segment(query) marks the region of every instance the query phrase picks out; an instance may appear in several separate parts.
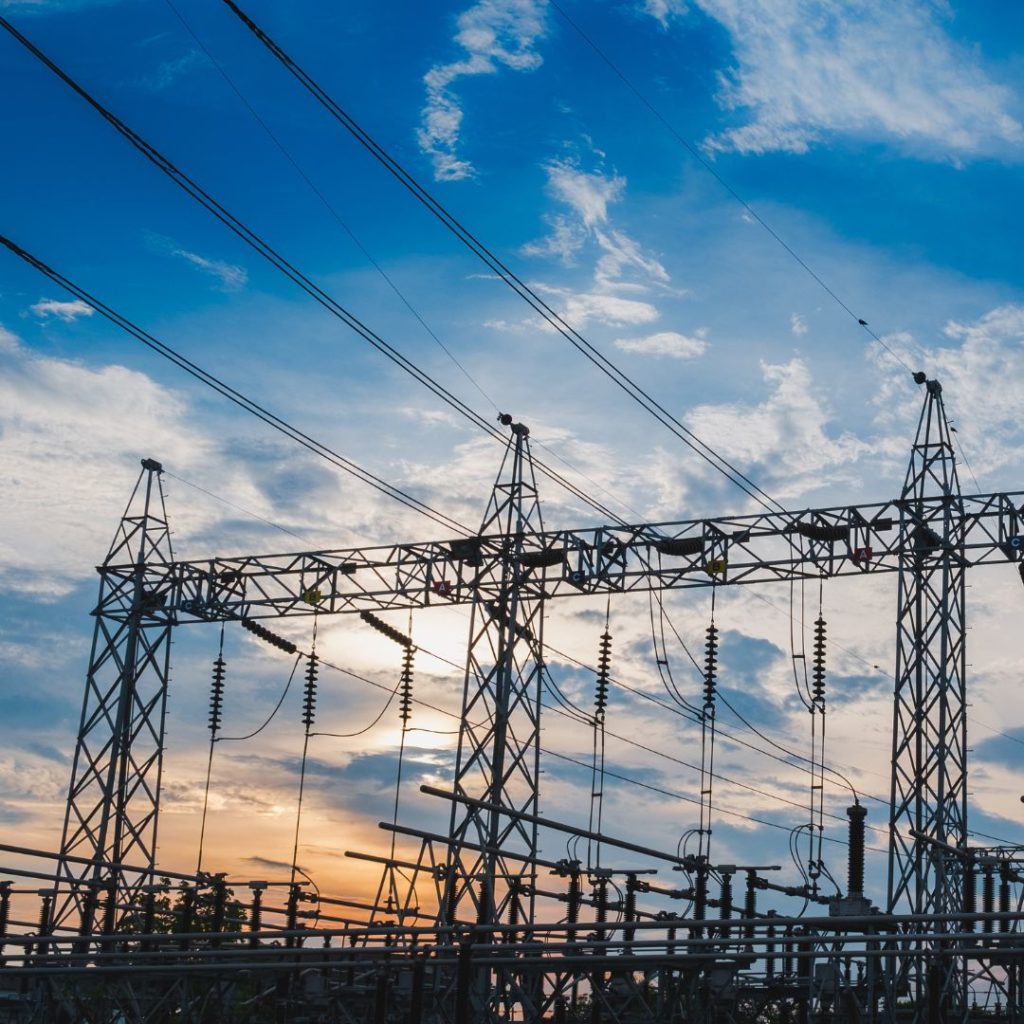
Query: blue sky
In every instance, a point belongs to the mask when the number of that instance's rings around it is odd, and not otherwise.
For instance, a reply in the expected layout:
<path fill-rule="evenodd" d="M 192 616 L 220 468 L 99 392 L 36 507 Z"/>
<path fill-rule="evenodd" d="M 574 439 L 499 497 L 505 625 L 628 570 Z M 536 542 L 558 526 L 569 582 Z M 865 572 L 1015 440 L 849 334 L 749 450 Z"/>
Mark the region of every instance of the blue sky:
<path fill-rule="evenodd" d="M 971 470 L 960 469 L 965 490 L 1017 489 L 1024 383 L 1021 170 L 1024 159 L 1024 9 L 1000 3 L 748 0 L 480 1 L 338 5 L 250 1 L 245 8 L 353 117 L 572 324 L 686 424 L 791 507 L 890 498 L 900 487 L 921 396 L 897 358 L 940 378 Z M 551 332 L 346 135 L 221 5 L 187 0 L 4 1 L 0 11 L 52 59 L 368 325 L 489 418 L 509 410 L 573 468 L 566 472 L 626 518 L 662 520 L 750 509 L 745 496 L 711 471 Z M 440 528 L 335 471 L 198 385 L 5 252 L 0 254 L 0 454 L 4 495 L 0 541 L 0 673 L 6 698 L 0 776 L 7 819 L 40 844 L 55 844 L 90 639 L 96 573 L 143 456 L 164 462 L 177 552 L 183 557 L 432 538 Z M 341 453 L 465 523 L 479 521 L 501 451 L 331 317 L 175 187 L 6 33 L 1 34 L 2 232 L 168 344 Z M 1009 637 L 1021 596 L 1013 569 L 989 570 L 971 591 L 972 736 L 977 758 L 971 818 L 979 830 L 1018 840 L 1024 707 Z M 895 581 L 826 587 L 836 697 L 828 755 L 870 791 L 886 798 Z M 297 700 L 256 749 L 217 761 L 214 790 L 224 825 L 210 839 L 226 867 L 244 864 L 245 849 L 288 859 L 300 736 Z M 806 752 L 807 718 L 792 692 L 787 591 L 722 596 L 723 689 L 764 726 Z M 373 776 L 393 763 L 398 723 L 385 721 L 363 741 L 319 748 L 306 858 L 337 886 L 358 885 L 336 865 L 338 850 L 376 844 Z M 176 647 L 163 852 L 181 865 L 193 855 L 203 768 L 206 686 L 216 638 L 188 635 Z M 272 705 L 288 672 L 284 658 L 231 635 L 228 713 L 240 731 Z M 334 661 L 384 683 L 397 677 L 395 652 L 359 624 L 325 626 L 322 642 Z M 656 693 L 645 601 L 612 612 L 622 678 Z M 618 785 L 608 790 L 620 832 L 642 814 L 667 846 L 690 824 L 691 807 Z M 694 738 L 673 717 L 619 693 L 608 727 L 692 753 Z M 322 702 L 323 729 L 353 730 L 379 711 L 380 693 L 337 675 Z M 721 753 L 721 768 L 803 802 L 807 777 L 738 745 Z M 592 664 L 598 641 L 597 606 L 551 610 L 551 642 Z M 616 771 L 692 793 L 686 770 L 614 741 L 608 756 Z M 420 642 L 459 662 L 467 624 L 457 613 L 414 623 Z M 793 825 L 801 812 L 764 796 L 723 784 L 723 807 Z M 548 525 L 595 524 L 595 513 L 552 485 L 543 494 Z M 709 612 L 705 595 L 670 600 L 680 632 L 699 647 Z M 552 758 L 544 781 L 552 815 L 572 814 L 574 774 Z M 455 708 L 461 683 L 451 667 L 421 655 L 418 676 Z M 559 720 L 544 736 L 553 749 L 586 759 L 590 737 Z M 738 817 L 722 821 L 722 855 L 742 859 L 753 834 Z M 438 735 L 416 755 L 443 783 L 452 742 Z M 553 657 L 568 690 L 588 705 L 593 681 Z M 722 186 L 726 181 L 821 280 L 830 293 Z M 658 119 L 591 48 L 563 11 L 673 129 Z M 361 250 L 365 249 L 445 347 L 427 332 Z M 428 821 L 409 788 L 403 806 Z M 307 624 L 282 626 L 306 643 Z"/>

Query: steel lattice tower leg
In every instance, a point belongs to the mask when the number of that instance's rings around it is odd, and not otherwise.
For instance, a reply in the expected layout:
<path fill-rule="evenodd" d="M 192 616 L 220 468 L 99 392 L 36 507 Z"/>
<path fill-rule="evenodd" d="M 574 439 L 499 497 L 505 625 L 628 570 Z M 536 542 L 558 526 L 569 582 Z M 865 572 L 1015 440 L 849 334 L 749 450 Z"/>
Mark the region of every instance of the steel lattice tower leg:
<path fill-rule="evenodd" d="M 98 907 L 114 898 L 121 907 L 118 920 L 154 867 L 172 617 L 168 593 L 158 590 L 173 556 L 160 478 L 161 464 L 147 458 L 107 556 L 99 570 L 101 578 L 95 629 L 70 786 L 58 870 L 62 894 L 56 905 L 56 922 L 80 923 L 90 932 Z M 144 871 L 128 871 L 120 865 L 129 864 Z M 82 864 L 71 858 L 85 858 L 94 863 Z"/>
<path fill-rule="evenodd" d="M 495 601 L 479 597 L 473 602 L 454 790 L 458 795 L 534 816 L 538 810 L 542 619 L 543 600 L 529 585 L 529 569 L 522 564 L 526 538 L 543 529 L 525 425 L 511 424 L 512 434 L 480 531 L 481 536 L 498 534 L 506 538 L 503 557 L 484 561 L 478 579 L 500 595 Z M 503 920 L 530 923 L 533 918 L 533 886 L 536 872 L 537 826 L 497 812 L 454 802 L 450 826 L 451 853 L 441 920 L 493 924 Z M 481 853 L 460 847 L 462 841 L 485 848 Z"/>
<path fill-rule="evenodd" d="M 916 381 L 926 384 L 926 396 L 902 494 L 889 856 L 888 911 L 916 914 L 956 913 L 962 909 L 962 864 L 946 847 L 966 847 L 967 766 L 966 761 L 964 511 L 956 469 L 954 451 L 939 382 L 915 375 Z M 926 987 L 942 986 L 943 1015 L 963 1008 L 966 992 L 959 990 L 958 973 L 952 965 L 932 958 L 930 968 L 922 958 L 913 967 L 912 992 L 922 1015 Z M 931 931 L 935 935 L 949 927 L 937 923 Z M 935 941 L 936 954 L 943 943 Z"/>

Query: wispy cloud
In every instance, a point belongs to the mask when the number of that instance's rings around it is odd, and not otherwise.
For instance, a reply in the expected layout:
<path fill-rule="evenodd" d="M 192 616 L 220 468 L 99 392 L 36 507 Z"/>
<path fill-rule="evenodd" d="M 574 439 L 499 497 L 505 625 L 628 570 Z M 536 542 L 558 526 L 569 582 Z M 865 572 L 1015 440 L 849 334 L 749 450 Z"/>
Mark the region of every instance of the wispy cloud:
<path fill-rule="evenodd" d="M 624 352 L 685 360 L 702 355 L 707 350 L 706 328 L 698 328 L 692 337 L 673 331 L 659 332 L 643 337 L 617 339 L 614 344 L 616 348 Z"/>
<path fill-rule="evenodd" d="M 657 20 L 663 28 L 667 27 L 672 18 L 685 14 L 687 10 L 686 4 L 679 0 L 643 0 L 641 8 L 644 12 Z"/>
<path fill-rule="evenodd" d="M 40 319 L 45 320 L 52 318 L 58 319 L 66 323 L 70 323 L 80 317 L 89 317 L 93 315 L 94 309 L 82 300 L 65 301 L 43 299 L 29 307 L 31 312 Z"/>
<path fill-rule="evenodd" d="M 782 151 L 800 153 L 836 134 L 894 141 L 918 155 L 955 160 L 974 155 L 1018 149 L 1024 141 L 1024 130 L 1013 108 L 1020 106 L 1008 89 L 993 81 L 979 65 L 976 54 L 953 41 L 944 29 L 940 4 L 916 0 L 896 4 L 883 0 L 855 0 L 841 4 L 823 4 L 808 0 L 694 0 L 702 11 L 726 27 L 732 38 L 736 65 L 721 77 L 721 104 L 745 117 L 745 122 L 707 139 L 708 148 L 755 153 Z"/>
<path fill-rule="evenodd" d="M 532 47 L 545 33 L 546 0 L 481 0 L 458 17 L 455 42 L 463 48 L 465 55 L 456 61 L 435 66 L 424 77 L 427 96 L 417 137 L 422 150 L 432 158 L 435 179 L 451 181 L 463 179 L 473 174 L 472 164 L 458 155 L 463 113 L 462 105 L 452 86 L 461 78 L 483 74 L 494 74 L 502 67 L 522 72 L 535 70 L 543 61 Z"/>
<path fill-rule="evenodd" d="M 141 80 L 141 84 L 146 88 L 152 91 L 162 91 L 195 68 L 208 63 L 206 56 L 197 49 L 191 49 L 180 57 L 164 62 L 152 73 Z"/>
<path fill-rule="evenodd" d="M 534 287 L 559 300 L 561 315 L 577 329 L 594 322 L 614 326 L 650 324 L 659 318 L 661 312 L 648 298 L 653 288 L 667 289 L 670 281 L 668 272 L 657 258 L 644 250 L 638 242 L 611 222 L 608 207 L 624 198 L 627 183 L 625 178 L 617 174 L 582 170 L 575 161 L 551 160 L 544 165 L 549 195 L 569 210 L 546 217 L 549 234 L 522 247 L 524 255 L 555 258 L 565 265 L 573 265 L 586 248 L 595 259 L 591 288 L 583 291 L 539 284 Z"/>
<path fill-rule="evenodd" d="M 248 280 L 247 270 L 241 266 L 218 260 L 210 259 L 184 249 L 173 249 L 173 255 L 180 257 L 206 274 L 214 278 L 219 284 L 219 289 L 226 292 L 236 292 L 244 288 Z"/>

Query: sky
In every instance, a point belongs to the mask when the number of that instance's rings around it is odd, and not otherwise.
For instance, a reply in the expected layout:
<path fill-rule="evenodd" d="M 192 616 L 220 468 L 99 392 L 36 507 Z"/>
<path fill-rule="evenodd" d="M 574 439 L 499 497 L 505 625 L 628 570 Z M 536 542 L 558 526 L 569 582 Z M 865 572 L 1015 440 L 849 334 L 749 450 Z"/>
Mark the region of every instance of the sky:
<path fill-rule="evenodd" d="M 245 10 L 397 161 L 571 325 L 684 424 L 789 509 L 884 500 L 899 495 L 922 397 L 909 370 L 940 378 L 958 438 L 963 491 L 1018 490 L 1024 379 L 1021 173 L 1024 156 L 1024 8 L 988 0 L 689 0 L 496 0 L 336 4 L 246 0 Z M 529 425 L 536 452 L 620 517 L 646 523 L 753 511 L 752 501 L 618 390 L 441 225 L 300 87 L 222 4 L 171 0 L 0 0 L 1 14 L 67 73 L 360 320 L 488 420 L 505 411 Z M 0 820 L 27 845 L 57 847 L 92 635 L 97 573 L 144 457 L 160 460 L 178 558 L 444 539 L 451 532 L 353 479 L 214 394 L 12 254 L 0 249 Z M 306 433 L 463 524 L 479 524 L 503 450 L 341 323 L 160 173 L 8 33 L 0 33 L 1 232 L 114 310 Z M 1014 566 L 978 569 L 968 590 L 972 842 L 1020 841 L 1024 716 L 1013 631 L 1024 598 Z M 829 638 L 828 761 L 855 781 L 875 829 L 886 825 L 894 652 L 895 577 L 825 584 Z M 311 739 L 299 861 L 328 892 L 363 896 L 375 878 L 343 851 L 383 852 L 395 793 L 399 724 L 394 706 L 359 737 Z M 258 739 L 216 745 L 204 865 L 243 878 L 288 871 L 303 737 L 296 686 Z M 614 686 L 608 713 L 605 828 L 669 850 L 695 822 L 699 736 L 679 715 Z M 817 617 L 817 588 L 719 594 L 723 692 L 754 726 L 791 751 L 809 753 L 809 718 L 794 689 L 792 619 Z M 807 820 L 808 775 L 722 709 L 713 844 L 718 861 L 778 863 L 794 885 L 788 830 Z M 191 871 L 196 859 L 209 736 L 205 724 L 215 629 L 178 630 L 170 690 L 160 854 L 165 866 Z M 317 651 L 344 671 L 323 669 L 317 729 L 352 734 L 373 721 L 398 678 L 401 652 L 361 621 L 321 621 Z M 226 631 L 225 736 L 249 733 L 268 716 L 289 677 L 290 659 L 235 628 Z M 455 739 L 451 717 L 417 706 L 407 740 L 399 817 L 416 827 L 444 828 L 448 808 L 417 793 L 420 782 L 450 783 Z M 469 615 L 463 608 L 413 615 L 417 695 L 457 714 Z M 582 600 L 547 609 L 548 664 L 567 695 L 589 712 L 595 663 L 605 604 Z M 586 824 L 591 730 L 546 712 L 541 803 L 550 817 Z M 646 597 L 612 604 L 613 675 L 641 692 L 661 696 Z M 695 591 L 665 597 L 672 623 L 700 657 L 711 595 Z M 597 526 L 601 515 L 553 483 L 541 481 L 546 526 Z M 829 870 L 843 880 L 846 789 L 827 786 Z M 869 832 L 869 895 L 884 902 L 885 834 Z M 679 687 L 696 698 L 701 683 L 678 644 L 669 653 Z M 279 622 L 279 631 L 308 648 L 310 620 Z M 564 840 L 546 835 L 544 857 L 564 856 Z"/>

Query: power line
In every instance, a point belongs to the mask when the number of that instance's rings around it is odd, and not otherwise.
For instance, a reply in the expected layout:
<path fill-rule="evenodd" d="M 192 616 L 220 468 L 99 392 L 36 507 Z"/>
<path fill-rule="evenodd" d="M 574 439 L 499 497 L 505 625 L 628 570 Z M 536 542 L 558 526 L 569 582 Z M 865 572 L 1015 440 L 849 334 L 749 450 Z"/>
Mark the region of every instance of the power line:
<path fill-rule="evenodd" d="M 305 448 L 387 496 L 426 516 L 447 529 L 455 529 L 467 535 L 473 532 L 455 520 L 379 477 L 298 429 L 202 368 L 150 334 L 5 236 L 0 235 L 0 244 L 54 282 L 87 304 L 124 331 L 230 401 Z"/>
<path fill-rule="evenodd" d="M 193 29 L 172 0 L 164 0 L 168 7 L 213 65 L 236 96 L 332 217 L 421 326 L 485 400 L 493 406 L 495 412 L 501 411 L 493 400 L 429 325 L 381 264 L 377 261 L 337 210 L 251 104 L 235 82 Z"/>
<path fill-rule="evenodd" d="M 605 774 L 631 784 L 672 798 L 691 803 L 698 803 L 698 799 L 638 780 L 606 768 Z M 771 820 L 757 817 L 719 806 L 717 810 L 724 814 L 789 832 L 791 827 Z M 592 767 L 579 759 L 558 752 L 542 748 L 543 753 L 588 769 Z M 826 841 L 832 842 L 838 845 L 848 845 L 847 841 L 825 836 Z M 884 853 L 885 851 L 871 847 L 865 847 L 877 853 Z"/>
<path fill-rule="evenodd" d="M 136 149 L 184 191 L 324 308 L 385 356 L 462 416 L 504 445 L 507 439 L 483 417 L 367 326 L 332 296 L 321 288 L 260 236 L 232 214 L 197 183 L 102 104 L 32 43 L 5 18 L 0 15 L 0 26 L 76 93 Z M 621 518 L 556 471 L 538 460 L 534 460 L 535 466 L 551 479 L 606 518 L 624 525 Z"/>
<path fill-rule="evenodd" d="M 164 1 L 210 61 L 239 100 L 327 211 L 423 329 L 461 373 L 497 413 L 501 411 L 495 401 L 445 343 L 391 276 L 371 253 L 338 211 L 253 106 L 236 83 L 195 31 L 172 0 Z M 610 498 L 614 496 L 605 488 L 575 466 L 534 435 L 533 442 Z M 615 498 L 629 511 L 641 519 L 641 514 L 619 498 Z"/>
<path fill-rule="evenodd" d="M 340 124 L 477 257 L 526 302 L 591 363 L 709 464 L 767 510 L 783 510 L 781 505 L 680 421 L 569 324 L 477 237 L 468 229 L 355 121 L 335 100 L 232 0 L 222 0 L 249 30 Z"/>
<path fill-rule="evenodd" d="M 377 682 L 369 678 L 325 659 L 319 658 L 320 664 L 355 679 L 368 685 L 381 690 L 389 694 L 389 698 L 388 705 L 390 705 L 390 697 L 395 691 L 392 687 Z M 438 706 L 413 695 L 410 700 L 416 704 L 455 720 L 461 720 L 461 714 Z M 643 783 L 628 776 L 609 772 L 612 776 L 643 787 L 661 792 L 672 797 L 693 802 L 698 802 L 693 798 L 687 797 L 683 795 L 674 793 Z M 739 818 L 762 824 L 767 824 L 780 829 L 788 829 L 788 827 L 775 822 L 758 818 L 736 811 L 731 810 L 727 808 L 722 808 L 723 812 Z M 671 761 L 679 763 L 685 763 L 664 753 L 645 746 L 625 737 L 610 733 L 623 741 L 664 757 Z M 543 753 L 582 765 L 589 768 L 590 766 L 565 755 L 541 748 Z M 460 667 L 439 655 L 435 654 L 428 649 L 418 646 L 418 650 L 425 654 L 437 658 L 442 661 L 455 667 Z M 387 704 L 384 709 L 368 728 L 360 731 L 365 732 L 380 720 L 387 708 Z M 545 709 L 562 713 L 562 714 L 568 714 L 557 707 L 549 705 L 542 705 Z M 304 652 L 299 651 L 299 655 L 295 663 L 307 656 Z M 287 687 L 277 705 L 278 709 L 287 691 Z M 783 798 L 775 797 L 775 799 L 789 803 Z M 318 734 L 328 736 L 333 734 L 328 733 Z M 727 779 L 723 781 L 733 782 L 735 780 Z M 260 728 L 264 728 L 269 720 Z M 735 783 L 743 788 L 741 783 Z M 276 714 L 277 707 L 273 713 Z"/>
<path fill-rule="evenodd" d="M 624 85 L 701 167 L 711 175 L 718 183 L 822 289 L 847 314 L 875 341 L 889 353 L 908 373 L 913 372 L 904 360 L 873 330 L 865 319 L 857 314 L 768 222 L 736 190 L 715 168 L 693 143 L 683 136 L 663 114 L 566 11 L 556 0 L 549 0 L 552 6 L 565 21 Z"/>

